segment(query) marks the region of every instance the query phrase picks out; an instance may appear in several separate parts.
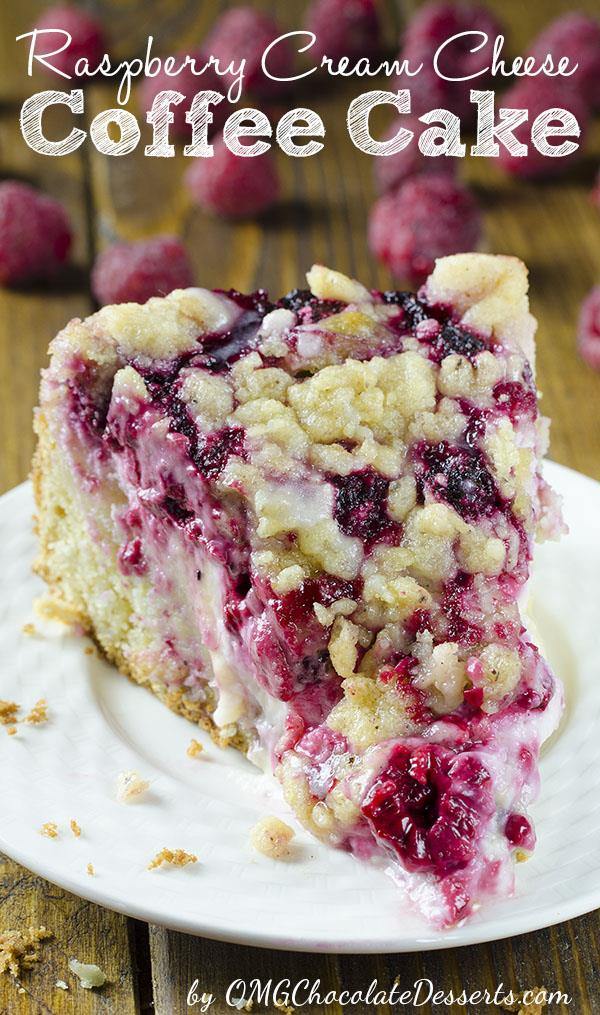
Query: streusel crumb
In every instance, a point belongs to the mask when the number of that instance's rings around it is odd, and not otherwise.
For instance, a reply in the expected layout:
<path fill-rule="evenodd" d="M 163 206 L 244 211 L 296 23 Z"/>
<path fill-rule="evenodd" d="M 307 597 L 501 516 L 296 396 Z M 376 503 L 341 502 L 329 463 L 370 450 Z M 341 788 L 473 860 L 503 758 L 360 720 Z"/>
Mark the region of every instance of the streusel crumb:
<path fill-rule="evenodd" d="M 15 726 L 8 726 L 7 729 L 7 735 L 12 736 L 16 735 L 17 731 L 17 727 Z"/>
<path fill-rule="evenodd" d="M 53 822 L 47 822 L 42 825 L 40 832 L 41 835 L 50 838 L 58 838 L 59 835 L 57 823 Z"/>
<path fill-rule="evenodd" d="M 86 869 L 86 873 L 90 876 L 95 876 L 95 869 L 92 863 L 88 863 Z"/>
<path fill-rule="evenodd" d="M 55 983 L 55 987 L 61 990 L 66 991 L 68 990 L 68 984 L 63 980 L 57 980 Z"/>
<path fill-rule="evenodd" d="M 28 622 L 23 625 L 21 629 L 23 634 L 31 637 L 36 634 L 36 629 L 33 623 Z"/>
<path fill-rule="evenodd" d="M 199 860 L 196 855 L 188 853 L 182 849 L 171 850 L 165 847 L 156 855 L 148 865 L 147 869 L 150 870 L 166 865 L 181 867 L 191 863 L 195 863 Z"/>
<path fill-rule="evenodd" d="M 116 796 L 118 801 L 122 803 L 127 803 L 136 797 L 148 790 L 150 783 L 142 778 L 137 771 L 120 772 L 117 778 L 117 787 Z"/>
<path fill-rule="evenodd" d="M 24 931 L 10 930 L 0 933 L 0 973 L 8 972 L 15 978 L 19 977 L 22 971 L 30 969 L 40 959 L 39 943 L 53 937 L 52 932 L 48 931 L 43 925 L 38 928 L 30 927 Z"/>
<path fill-rule="evenodd" d="M 202 744 L 196 739 L 192 738 L 188 747 L 186 753 L 190 758 L 194 758 L 203 752 L 204 749 Z"/>
<path fill-rule="evenodd" d="M 25 718 L 25 722 L 29 724 L 38 725 L 47 721 L 48 717 L 47 712 L 47 702 L 45 698 L 40 698 L 34 705 L 28 714 Z"/>
<path fill-rule="evenodd" d="M 4 700 L 0 700 L 0 725 L 11 726 L 17 721 L 17 715 L 20 709 L 20 705 L 14 702 Z"/>
<path fill-rule="evenodd" d="M 71 819 L 70 824 L 70 828 L 74 836 L 78 839 L 81 835 L 81 829 L 79 825 L 75 819 Z"/>
<path fill-rule="evenodd" d="M 264 855 L 274 859 L 282 859 L 288 857 L 290 853 L 290 843 L 295 834 L 292 828 L 275 816 L 267 816 L 259 821 L 251 830 L 250 839 L 252 847 Z"/>

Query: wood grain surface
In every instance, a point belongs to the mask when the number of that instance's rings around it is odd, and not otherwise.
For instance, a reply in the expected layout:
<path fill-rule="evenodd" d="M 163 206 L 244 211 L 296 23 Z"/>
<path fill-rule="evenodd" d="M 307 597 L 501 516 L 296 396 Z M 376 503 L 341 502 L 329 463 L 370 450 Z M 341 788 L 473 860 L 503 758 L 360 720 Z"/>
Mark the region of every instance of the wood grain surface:
<path fill-rule="evenodd" d="M 18 129 L 18 110 L 23 98 L 46 84 L 26 77 L 24 50 L 13 41 L 48 4 L 37 0 L 3 1 L 0 17 L 0 149 L 3 176 L 26 179 L 66 202 L 77 234 L 72 266 L 56 284 L 19 291 L 0 290 L 0 492 L 27 477 L 33 445 L 31 415 L 48 342 L 67 319 L 92 311 L 88 274 L 96 251 L 115 238 L 132 239 L 164 231 L 180 233 L 189 248 L 200 284 L 249 290 L 261 285 L 278 294 L 302 283 L 303 273 L 314 260 L 323 261 L 370 284 L 385 287 L 391 280 L 370 257 L 366 243 L 366 218 L 374 195 L 371 160 L 352 147 L 345 130 L 345 106 L 365 85 L 356 82 L 311 89 L 305 102 L 320 113 L 327 127 L 325 150 L 307 161 L 279 157 L 284 193 L 280 207 L 265 219 L 233 225 L 213 219 L 189 205 L 181 180 L 185 162 L 180 154 L 173 160 L 147 159 L 138 153 L 120 159 L 100 157 L 89 144 L 62 160 L 36 156 L 25 146 Z M 214 994 L 213 1013 L 225 1012 L 225 988 L 234 979 L 320 978 L 325 989 L 364 987 L 374 978 L 388 988 L 397 976 L 408 986 L 423 975 L 445 989 L 526 988 L 542 985 L 571 994 L 573 1004 L 550 1010 L 577 1013 L 600 1012 L 599 922 L 597 913 L 538 933 L 475 948 L 402 956 L 364 957 L 311 956 L 229 946 L 139 924 L 74 897 L 0 857 L 0 930 L 44 923 L 55 935 L 42 949 L 42 961 L 23 977 L 23 994 L 9 976 L 0 977 L 0 1014 L 116 1012 L 120 1015 L 151 1010 L 163 1015 L 185 1012 L 188 989 L 197 978 L 200 990 Z M 584 159 L 575 171 L 554 183 L 526 184 L 504 178 L 490 161 L 467 159 L 462 174 L 474 185 L 485 211 L 486 249 L 521 256 L 530 267 L 533 311 L 538 318 L 539 379 L 545 413 L 552 418 L 552 457 L 600 480 L 600 376 L 582 364 L 575 351 L 575 326 L 581 298 L 600 278 L 600 216 L 590 203 L 589 191 L 600 160 L 600 124 L 594 124 Z M 115 55 L 134 55 L 150 33 L 165 54 L 198 42 L 225 4 L 196 0 L 95 0 L 84 5 L 103 16 Z M 553 16 L 571 8 L 567 0 L 494 0 L 493 6 L 507 25 L 511 52 L 522 52 L 529 38 Z M 110 980 L 100 991 L 83 991 L 66 971 L 70 956 L 101 964 Z M 389 1 L 381 4 L 388 40 L 392 46 L 413 4 Z M 86 91 L 85 125 L 96 111 L 114 104 L 112 88 L 96 83 Z M 302 1 L 255 4 L 275 12 L 285 27 L 299 27 Z M 422 1011 L 480 1012 L 498 1009 L 423 1006 Z M 576 6 L 599 14 L 598 2 L 581 0 Z M 54 987 L 58 979 L 68 980 L 68 993 Z M 336 1005 L 303 1011 L 340 1012 Z M 58 130 L 65 121 L 64 111 L 51 127 Z"/>

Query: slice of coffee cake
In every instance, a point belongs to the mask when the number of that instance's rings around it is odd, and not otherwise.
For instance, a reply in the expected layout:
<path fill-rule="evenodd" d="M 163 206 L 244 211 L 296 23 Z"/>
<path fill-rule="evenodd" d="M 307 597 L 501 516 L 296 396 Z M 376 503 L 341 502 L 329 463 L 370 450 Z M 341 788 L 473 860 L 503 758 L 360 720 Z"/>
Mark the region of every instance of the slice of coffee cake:
<path fill-rule="evenodd" d="M 420 293 L 377 292 L 320 265 L 308 272 L 308 286 L 272 303 L 262 289 L 251 295 L 189 288 L 140 305 L 108 306 L 84 321 L 72 321 L 51 345 L 51 364 L 43 374 L 34 475 L 41 549 L 38 570 L 116 665 L 167 703 L 278 776 L 295 814 L 315 835 L 360 857 L 387 861 L 410 899 L 437 925 L 465 918 L 484 897 L 511 892 L 514 861 L 532 851 L 535 836 L 526 810 L 536 792 L 539 745 L 558 724 L 560 688 L 528 635 L 519 608 L 528 576 L 534 537 L 558 533 L 561 517 L 539 470 L 547 439 L 534 384 L 534 320 L 528 312 L 526 269 L 516 258 L 462 253 L 441 260 Z"/>

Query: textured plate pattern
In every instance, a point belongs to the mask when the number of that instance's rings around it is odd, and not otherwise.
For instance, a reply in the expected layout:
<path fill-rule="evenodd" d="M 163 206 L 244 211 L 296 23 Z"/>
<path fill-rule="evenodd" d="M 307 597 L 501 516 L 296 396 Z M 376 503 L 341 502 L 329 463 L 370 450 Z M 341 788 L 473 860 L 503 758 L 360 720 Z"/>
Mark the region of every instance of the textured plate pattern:
<path fill-rule="evenodd" d="M 517 896 L 485 908 L 468 924 L 445 933 L 433 933 L 404 911 L 399 894 L 382 871 L 361 867 L 350 857 L 322 846 L 298 829 L 296 857 L 288 863 L 276 863 L 250 851 L 248 829 L 266 812 L 289 818 L 276 786 L 233 751 L 221 752 L 201 733 L 206 750 L 201 758 L 189 759 L 185 750 L 195 729 L 85 650 L 86 641 L 58 631 L 26 636 L 21 625 L 35 620 L 31 602 L 43 589 L 29 569 L 35 550 L 30 524 L 32 504 L 30 487 L 24 484 L 1 499 L 0 698 L 15 700 L 26 710 L 41 696 L 48 699 L 50 722 L 40 727 L 20 726 L 12 738 L 0 726 L 0 764 L 2 772 L 2 811 L 0 849 L 29 868 L 79 895 L 139 918 L 189 932 L 249 944 L 304 950 L 378 952 L 438 948 L 495 939 L 536 929 L 586 912 L 600 905 L 600 797 L 596 788 L 600 761 L 600 655 L 597 650 L 600 591 L 600 485 L 569 470 L 549 464 L 547 478 L 562 493 L 571 534 L 560 543 L 540 547 L 532 588 L 533 615 L 551 662 L 565 683 L 568 706 L 563 726 L 547 748 L 542 763 L 543 794 L 533 810 L 540 842 L 533 860 L 518 867 Z M 130 806 L 117 803 L 113 791 L 118 772 L 132 768 L 151 781 L 151 791 Z M 163 845 L 197 853 L 200 863 L 183 869 L 145 870 L 148 861 Z M 38 831 L 45 821 L 58 822 L 60 838 L 42 838 Z M 83 828 L 79 840 L 68 831 L 71 817 Z M 94 864 L 96 877 L 86 875 L 88 861 Z"/>

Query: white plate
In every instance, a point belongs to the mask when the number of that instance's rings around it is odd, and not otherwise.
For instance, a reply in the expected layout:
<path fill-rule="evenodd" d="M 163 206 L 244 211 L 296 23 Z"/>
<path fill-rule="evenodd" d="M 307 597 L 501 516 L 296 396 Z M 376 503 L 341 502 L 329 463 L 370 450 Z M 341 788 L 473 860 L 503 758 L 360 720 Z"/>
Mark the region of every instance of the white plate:
<path fill-rule="evenodd" d="M 247 833 L 259 817 L 272 812 L 292 821 L 274 784 L 233 750 L 220 751 L 201 733 L 206 752 L 197 759 L 185 755 L 194 728 L 85 650 L 86 640 L 63 634 L 26 636 L 20 628 L 34 617 L 31 602 L 43 586 L 29 571 L 35 549 L 30 527 L 32 504 L 30 486 L 23 485 L 0 499 L 0 574 L 0 698 L 15 700 L 28 709 L 40 696 L 48 699 L 50 721 L 42 726 L 21 726 L 12 738 L 0 727 L 1 814 L 0 849 L 33 871 L 79 895 L 132 916 L 183 931 L 240 943 L 288 949 L 340 952 L 396 952 L 471 944 L 535 930 L 600 907 L 600 655 L 598 648 L 600 589 L 600 485 L 572 471 L 549 463 L 546 476 L 565 498 L 565 514 L 572 531 L 566 539 L 539 548 L 532 587 L 535 618 L 552 665 L 565 682 L 568 705 L 563 725 L 542 759 L 543 794 L 533 810 L 540 844 L 532 860 L 518 868 L 516 897 L 485 907 L 470 923 L 447 932 L 433 932 L 404 910 L 399 892 L 383 872 L 358 865 L 352 857 L 320 845 L 298 828 L 296 860 L 279 864 L 251 851 Z M 126 769 L 136 769 L 152 783 L 150 792 L 129 806 L 114 799 L 115 777 Z M 195 852 L 202 862 L 182 869 L 145 870 L 148 862 L 163 845 Z M 59 839 L 42 838 L 38 829 L 49 820 L 60 825 Z M 76 840 L 68 828 L 71 817 L 83 828 Z M 94 864 L 96 876 L 86 874 L 88 861 Z"/>

